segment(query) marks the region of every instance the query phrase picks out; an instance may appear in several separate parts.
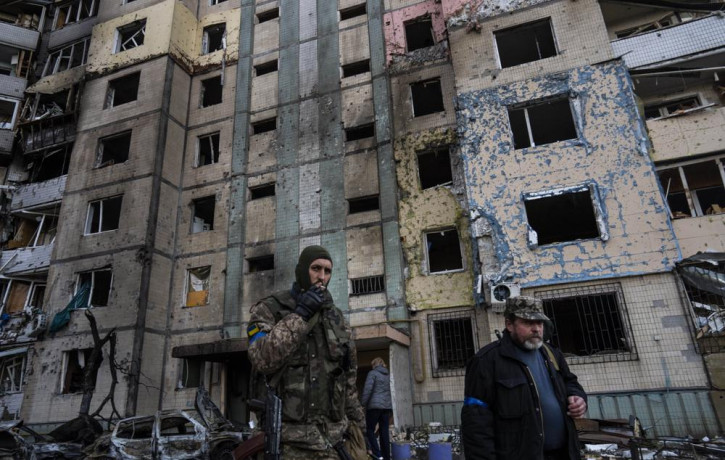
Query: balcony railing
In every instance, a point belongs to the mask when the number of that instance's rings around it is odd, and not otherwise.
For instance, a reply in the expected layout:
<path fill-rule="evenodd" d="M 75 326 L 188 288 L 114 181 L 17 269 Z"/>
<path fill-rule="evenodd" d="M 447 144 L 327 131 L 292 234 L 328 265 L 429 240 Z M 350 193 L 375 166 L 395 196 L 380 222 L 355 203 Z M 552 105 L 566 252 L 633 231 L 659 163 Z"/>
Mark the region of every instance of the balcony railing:
<path fill-rule="evenodd" d="M 28 184 L 20 186 L 12 192 L 11 210 L 15 210 L 34 207 L 60 201 L 65 189 L 67 174 L 59 177 L 41 182 Z"/>
<path fill-rule="evenodd" d="M 47 245 L 32 247 L 28 247 L 9 250 L 3 250 L 0 256 L 0 274 L 7 276 L 17 276 L 38 274 L 47 272 L 49 268 L 52 250 L 54 245 L 52 243 Z"/>
<path fill-rule="evenodd" d="M 722 150 L 722 134 L 725 129 L 725 107 L 708 107 L 677 116 L 648 120 L 646 123 L 654 149 L 654 161 L 664 161 Z"/>
<path fill-rule="evenodd" d="M 75 140 L 76 126 L 76 122 L 75 113 L 67 113 L 61 115 L 44 118 L 20 124 L 19 127 L 21 131 L 21 146 L 25 153 L 29 153 L 67 143 Z"/>

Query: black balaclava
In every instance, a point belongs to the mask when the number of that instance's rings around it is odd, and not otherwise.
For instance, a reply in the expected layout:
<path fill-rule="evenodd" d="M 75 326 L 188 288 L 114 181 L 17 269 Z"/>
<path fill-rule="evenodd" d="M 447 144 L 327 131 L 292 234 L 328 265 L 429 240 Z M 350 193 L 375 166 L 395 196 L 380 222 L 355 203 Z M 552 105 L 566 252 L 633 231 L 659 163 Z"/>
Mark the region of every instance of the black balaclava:
<path fill-rule="evenodd" d="M 309 272 L 309 268 L 312 262 L 317 259 L 326 259 L 332 262 L 332 259 L 328 251 L 322 246 L 313 245 L 305 248 L 300 255 L 295 271 L 296 281 L 297 284 L 302 291 L 308 290 L 311 286 Z"/>

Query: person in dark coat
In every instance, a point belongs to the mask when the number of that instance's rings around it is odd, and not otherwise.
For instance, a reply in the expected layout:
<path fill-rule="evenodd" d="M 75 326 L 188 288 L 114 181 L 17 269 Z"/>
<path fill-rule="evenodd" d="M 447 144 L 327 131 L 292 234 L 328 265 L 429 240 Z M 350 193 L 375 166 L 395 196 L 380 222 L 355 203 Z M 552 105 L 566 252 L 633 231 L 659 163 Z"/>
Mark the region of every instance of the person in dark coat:
<path fill-rule="evenodd" d="M 467 364 L 465 380 L 464 403 L 461 414 L 462 426 L 462 439 L 466 460 L 580 460 L 578 440 L 573 418 L 582 417 L 586 411 L 586 394 L 567 364 L 562 353 L 543 342 L 544 323 L 550 320 L 544 315 L 540 299 L 524 296 L 507 299 L 505 314 L 506 329 L 501 339 L 482 348 Z"/>
<path fill-rule="evenodd" d="M 366 431 L 368 442 L 374 456 L 379 459 L 390 460 L 389 417 L 392 406 L 389 372 L 382 358 L 378 357 L 370 362 L 373 368 L 367 375 L 362 395 L 362 404 L 366 411 Z M 375 435 L 375 426 L 379 428 L 380 444 L 379 446 Z"/>

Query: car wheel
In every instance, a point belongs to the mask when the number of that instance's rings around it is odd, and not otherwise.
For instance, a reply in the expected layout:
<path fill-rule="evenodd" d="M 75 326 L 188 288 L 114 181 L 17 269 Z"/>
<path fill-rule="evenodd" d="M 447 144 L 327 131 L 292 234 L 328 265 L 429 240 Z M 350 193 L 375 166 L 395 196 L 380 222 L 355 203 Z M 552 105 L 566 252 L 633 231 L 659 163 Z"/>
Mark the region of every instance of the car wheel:
<path fill-rule="evenodd" d="M 233 453 L 234 450 L 239 444 L 231 441 L 225 441 L 216 446 L 212 451 L 210 457 L 211 460 L 235 460 Z"/>

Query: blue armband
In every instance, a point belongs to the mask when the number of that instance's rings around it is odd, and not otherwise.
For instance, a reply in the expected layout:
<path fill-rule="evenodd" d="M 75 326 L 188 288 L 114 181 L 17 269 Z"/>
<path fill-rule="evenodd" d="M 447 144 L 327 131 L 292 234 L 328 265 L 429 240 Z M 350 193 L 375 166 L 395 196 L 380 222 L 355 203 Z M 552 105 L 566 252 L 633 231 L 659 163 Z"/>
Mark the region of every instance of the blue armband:
<path fill-rule="evenodd" d="M 247 329 L 248 339 L 249 346 L 253 343 L 258 339 L 267 335 L 267 333 L 260 330 L 256 324 L 250 324 Z"/>
<path fill-rule="evenodd" d="M 481 406 L 487 409 L 488 405 L 488 404 L 483 401 L 473 397 L 468 396 L 464 398 L 463 406 Z"/>

